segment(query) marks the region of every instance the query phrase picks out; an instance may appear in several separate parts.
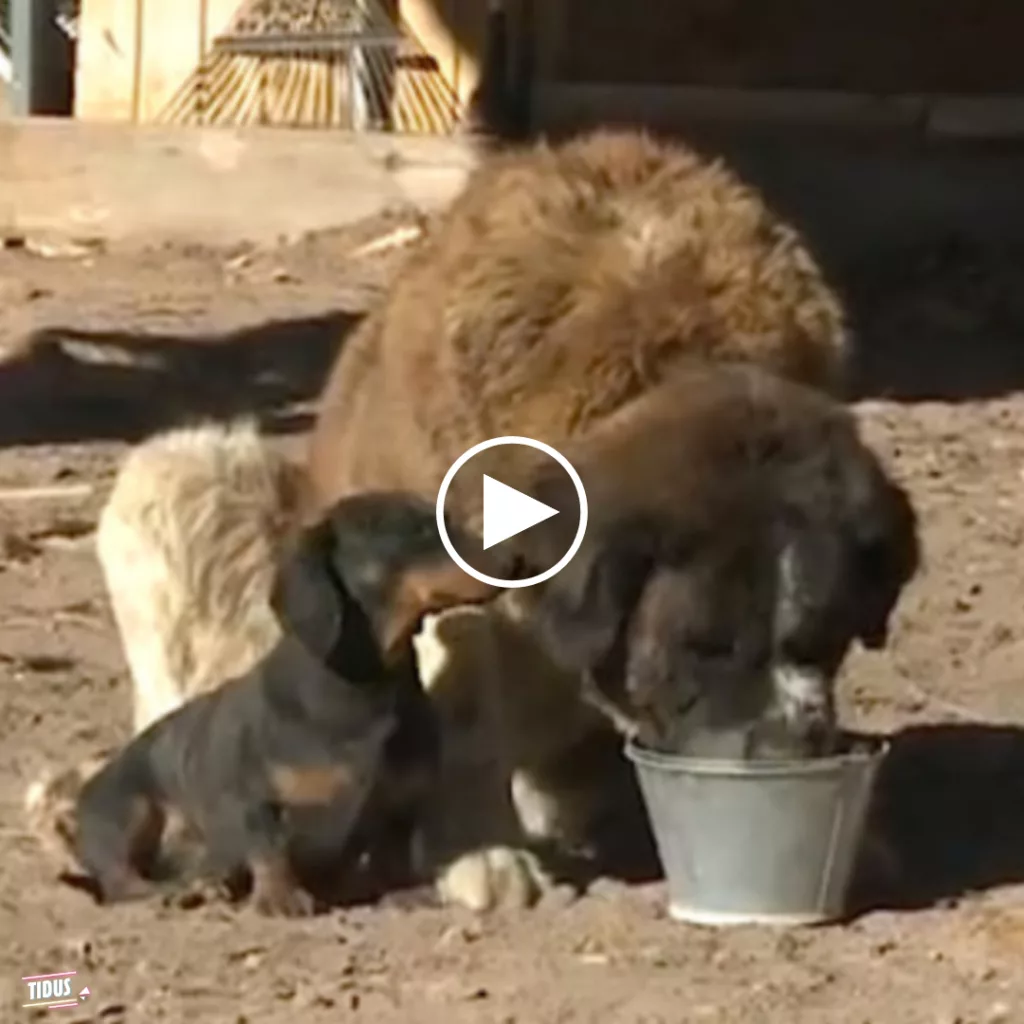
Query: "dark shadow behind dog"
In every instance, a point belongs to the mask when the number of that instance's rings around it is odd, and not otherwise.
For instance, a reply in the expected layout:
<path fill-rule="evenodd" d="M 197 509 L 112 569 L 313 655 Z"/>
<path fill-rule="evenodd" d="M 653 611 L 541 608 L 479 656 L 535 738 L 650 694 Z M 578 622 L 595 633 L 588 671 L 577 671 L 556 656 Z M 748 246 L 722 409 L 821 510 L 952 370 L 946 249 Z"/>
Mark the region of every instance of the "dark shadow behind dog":
<path fill-rule="evenodd" d="M 862 913 L 877 909 L 921 910 L 983 890 L 1024 883 L 1024 729 L 1013 725 L 939 724 L 908 727 L 891 736 L 892 748 L 879 773 L 868 829 L 875 849 L 866 845 L 852 896 L 852 913 Z M 881 847 L 883 856 L 871 856 Z"/>
<path fill-rule="evenodd" d="M 467 575 L 453 563 L 440 543 L 433 505 L 399 494 L 366 494 L 338 503 L 320 523 L 306 531 L 278 573 L 271 602 L 286 631 L 282 640 L 252 672 L 192 701 L 149 726 L 84 786 L 64 837 L 104 903 L 149 893 L 167 815 L 178 814 L 201 838 L 205 854 L 203 873 L 229 881 L 247 868 L 255 907 L 265 914 L 298 915 L 313 911 L 313 897 L 301 878 L 310 865 L 332 856 L 338 864 L 351 864 L 363 853 L 389 858 L 396 846 L 408 851 L 420 805 L 429 798 L 437 749 L 430 711 L 416 675 L 410 640 L 424 615 L 454 604 L 489 599 L 496 589 Z"/>
<path fill-rule="evenodd" d="M 881 766 L 850 895 L 848 920 L 878 910 L 907 912 L 932 908 L 993 889 L 1024 884 L 1024 728 L 1010 725 L 937 724 L 907 727 L 890 735 L 891 752 Z M 603 875 L 637 885 L 664 877 L 634 775 L 621 757 L 616 771 L 615 750 L 580 752 L 589 770 L 600 771 L 618 790 L 613 814 L 597 824 L 591 856 L 563 860 L 559 865 L 562 875 L 582 889 Z"/>

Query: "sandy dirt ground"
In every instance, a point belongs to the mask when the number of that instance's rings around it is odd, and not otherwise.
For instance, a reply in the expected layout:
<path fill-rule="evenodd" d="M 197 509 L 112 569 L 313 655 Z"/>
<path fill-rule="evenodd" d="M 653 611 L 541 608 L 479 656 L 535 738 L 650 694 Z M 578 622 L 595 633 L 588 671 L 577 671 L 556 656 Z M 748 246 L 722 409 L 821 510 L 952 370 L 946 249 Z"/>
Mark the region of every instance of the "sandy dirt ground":
<path fill-rule="evenodd" d="M 898 871 L 861 882 L 856 917 L 840 926 L 783 932 L 752 928 L 718 931 L 674 924 L 663 915 L 663 884 L 602 878 L 577 899 L 555 898 L 532 911 L 475 918 L 415 893 L 298 922 L 270 921 L 214 901 L 187 909 L 157 903 L 105 909 L 60 883 L 24 828 L 20 810 L 25 785 L 46 765 L 67 762 L 128 736 L 128 679 L 92 550 L 91 529 L 117 463 L 131 441 L 185 417 L 255 410 L 282 445 L 299 445 L 325 368 L 347 330 L 385 282 L 395 256 L 362 258 L 354 252 L 377 228 L 311 238 L 271 251 L 160 248 L 109 252 L 12 248 L 0 252 L 0 597 L 0 912 L 0 1021 L 30 1019 L 22 976 L 74 970 L 92 994 L 76 1009 L 50 1012 L 66 1021 L 365 1022 L 699 1024 L 997 1024 L 1024 1020 L 1024 733 L 1024 584 L 1020 564 L 1024 516 L 1024 259 L 953 245 L 895 253 L 849 272 L 844 280 L 863 340 L 859 407 L 869 435 L 913 492 L 922 520 L 927 566 L 905 597 L 889 652 L 850 658 L 841 686 L 844 713 L 853 722 L 900 733 L 876 806 L 877 825 L 898 855 Z M 25 496 L 23 488 L 61 487 L 56 497 Z"/>

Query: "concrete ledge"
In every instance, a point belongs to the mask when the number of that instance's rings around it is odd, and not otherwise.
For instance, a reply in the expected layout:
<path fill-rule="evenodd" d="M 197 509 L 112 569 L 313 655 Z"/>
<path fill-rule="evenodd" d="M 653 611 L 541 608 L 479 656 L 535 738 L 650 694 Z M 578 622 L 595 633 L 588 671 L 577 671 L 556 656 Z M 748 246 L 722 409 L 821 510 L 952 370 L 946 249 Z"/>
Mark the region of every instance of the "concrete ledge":
<path fill-rule="evenodd" d="M 343 226 L 402 205 L 427 211 L 445 204 L 458 192 L 475 158 L 466 141 L 449 138 L 368 137 L 335 132 L 268 129 L 229 130 L 88 123 L 65 119 L 0 120 L 0 235 L 43 233 L 75 238 L 185 240 L 225 245 L 244 240 L 265 244 L 312 230 Z"/>
<path fill-rule="evenodd" d="M 153 241 L 176 240 L 224 245 L 244 241 L 267 244 L 312 230 L 340 227 L 396 207 L 409 206 L 425 211 L 442 207 L 458 192 L 478 157 L 472 139 L 360 135 L 323 131 L 192 129 L 85 123 L 66 120 L 0 121 L 0 235 L 54 235 L 62 238 Z M 697 130 L 685 134 L 726 158 L 743 178 L 763 191 L 771 203 L 807 233 L 815 249 L 831 263 L 870 257 L 881 249 L 947 233 L 1018 244 L 1024 239 L 1024 153 L 997 153 L 954 146 L 905 145 L 888 135 L 884 140 L 795 138 L 787 131 L 752 132 L 734 122 L 732 131 L 702 141 Z M 909 108 L 889 108 L 889 124 L 908 114 Z"/>
<path fill-rule="evenodd" d="M 927 122 L 927 134 L 936 139 L 994 141 L 1024 140 L 1024 96 L 1000 96 L 966 97 L 951 96 L 947 97 L 937 97 L 930 105 Z"/>

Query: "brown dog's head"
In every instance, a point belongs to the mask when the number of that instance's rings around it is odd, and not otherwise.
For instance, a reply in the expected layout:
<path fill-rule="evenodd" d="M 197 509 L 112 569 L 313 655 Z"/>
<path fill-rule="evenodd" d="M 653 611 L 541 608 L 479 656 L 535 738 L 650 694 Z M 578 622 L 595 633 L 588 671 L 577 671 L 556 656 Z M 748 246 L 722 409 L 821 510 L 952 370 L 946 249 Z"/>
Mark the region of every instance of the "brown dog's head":
<path fill-rule="evenodd" d="M 270 602 L 284 629 L 300 640 L 309 652 L 346 678 L 355 681 L 376 679 L 405 654 L 424 616 L 454 605 L 484 602 L 494 597 L 498 590 L 466 574 L 449 556 L 440 539 L 433 506 L 412 495 L 395 492 L 371 492 L 344 499 L 333 506 L 319 523 L 305 531 L 278 571 Z"/>
<path fill-rule="evenodd" d="M 752 395 L 739 378 L 738 390 L 724 389 L 704 426 L 690 414 L 678 416 L 676 436 L 671 433 L 672 416 L 656 418 L 657 431 L 606 449 L 586 468 L 592 515 L 585 544 L 566 568 L 535 594 L 523 595 L 540 640 L 564 668 L 585 673 L 607 701 L 633 723 L 642 741 L 668 751 L 708 756 L 799 756 L 823 750 L 835 736 L 834 679 L 854 639 L 873 649 L 886 643 L 889 616 L 919 562 L 915 515 L 905 493 L 889 480 L 843 411 L 788 385 Z"/>

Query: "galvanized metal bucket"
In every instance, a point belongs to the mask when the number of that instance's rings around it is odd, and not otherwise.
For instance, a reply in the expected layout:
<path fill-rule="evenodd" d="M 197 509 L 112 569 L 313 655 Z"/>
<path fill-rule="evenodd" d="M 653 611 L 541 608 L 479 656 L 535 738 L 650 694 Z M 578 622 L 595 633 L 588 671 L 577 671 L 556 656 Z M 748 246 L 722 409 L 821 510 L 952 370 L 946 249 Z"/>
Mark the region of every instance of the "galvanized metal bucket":
<path fill-rule="evenodd" d="M 667 881 L 670 915 L 677 920 L 707 925 L 770 924 L 789 926 L 823 923 L 842 916 L 879 764 L 889 748 L 885 743 L 862 743 L 837 756 L 796 761 L 745 761 L 697 759 L 661 754 L 628 743 L 626 753 L 635 766 Z"/>

